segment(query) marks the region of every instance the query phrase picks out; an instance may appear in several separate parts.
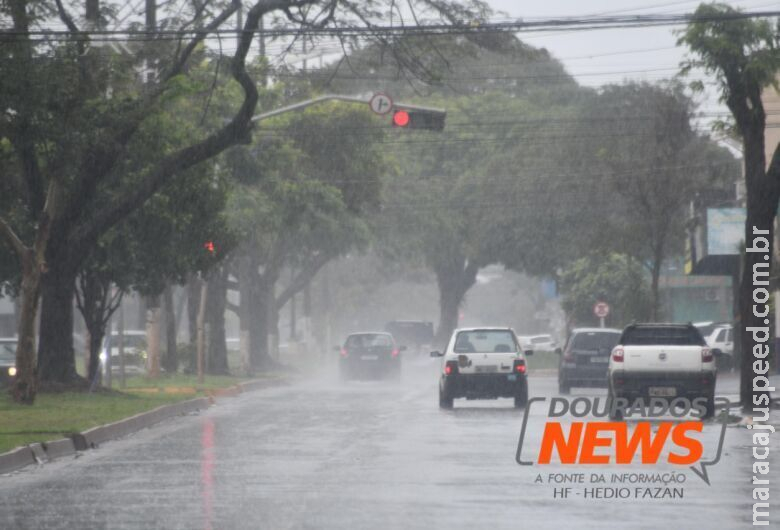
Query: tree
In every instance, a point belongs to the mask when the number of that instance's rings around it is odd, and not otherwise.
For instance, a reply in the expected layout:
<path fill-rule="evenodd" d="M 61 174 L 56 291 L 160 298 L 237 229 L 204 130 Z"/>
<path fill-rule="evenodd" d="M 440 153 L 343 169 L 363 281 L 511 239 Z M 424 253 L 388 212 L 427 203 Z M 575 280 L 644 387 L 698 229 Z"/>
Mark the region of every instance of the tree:
<path fill-rule="evenodd" d="M 6 73 L 0 88 L 5 98 L 0 133 L 13 154 L 11 173 L 18 213 L 2 217 L 0 224 L 5 241 L 17 254 L 22 277 L 22 314 L 18 358 L 19 372 L 16 395 L 29 402 L 33 396 L 34 343 L 33 324 L 39 291 L 41 295 L 40 344 L 38 354 L 38 373 L 44 381 L 67 383 L 77 381 L 72 340 L 72 299 L 76 274 L 102 235 L 143 205 L 173 177 L 217 155 L 233 145 L 250 142 L 251 119 L 258 102 L 258 90 L 244 63 L 261 16 L 277 13 L 296 27 L 324 26 L 338 18 L 341 25 L 364 25 L 376 14 L 374 2 L 343 4 L 335 0 L 257 0 L 247 11 L 233 56 L 228 60 L 232 81 L 241 91 L 241 101 L 219 125 L 200 128 L 196 137 L 185 138 L 170 149 L 137 150 L 150 139 L 143 134 L 149 124 L 171 101 L 188 96 L 191 60 L 202 50 L 206 39 L 236 13 L 242 3 L 234 0 L 223 8 L 204 3 L 166 5 L 168 17 L 157 11 L 148 19 L 169 31 L 181 30 L 173 41 L 151 37 L 139 47 L 132 42 L 115 46 L 120 50 L 107 62 L 88 31 L 79 28 L 61 1 L 53 12 L 26 0 L 13 0 L 1 7 L 13 24 L 1 52 Z M 447 2 L 420 2 L 434 13 L 475 19 L 485 10 L 477 1 L 470 8 Z M 41 42 L 29 32 L 32 26 L 46 28 L 54 25 L 66 27 L 65 36 Z M 116 5 L 92 3 L 91 25 L 110 17 Z M 144 89 L 139 91 L 116 81 L 116 77 L 131 77 L 144 70 Z M 209 93 L 191 96 L 208 108 Z M 114 23 L 120 29 L 132 29 L 132 23 Z"/>
<path fill-rule="evenodd" d="M 383 133 L 368 110 L 331 104 L 274 119 L 262 128 L 264 141 L 277 143 L 274 150 L 246 149 L 234 152 L 229 160 L 237 185 L 230 206 L 232 225 L 244 242 L 231 259 L 240 292 L 240 307 L 231 307 L 240 315 L 242 332 L 248 335 L 253 369 L 261 369 L 274 365 L 267 348 L 269 335 L 276 335 L 279 311 L 294 295 L 302 290 L 328 261 L 354 248 L 361 248 L 370 236 L 364 218 L 377 207 L 382 177 L 387 171 L 380 145 Z M 285 268 L 292 268 L 296 274 L 278 294 L 276 287 Z"/>
<path fill-rule="evenodd" d="M 767 164 L 765 149 L 766 112 L 761 97 L 763 90 L 773 85 L 777 88 L 777 76 L 780 71 L 780 23 L 766 20 L 746 18 L 737 19 L 731 18 L 737 11 L 726 4 L 701 4 L 695 12 L 693 20 L 682 33 L 679 42 L 689 48 L 694 56 L 683 66 L 683 73 L 697 67 L 715 75 L 721 94 L 734 119 L 735 132 L 742 138 L 747 217 L 745 227 L 745 242 L 749 246 L 758 233 L 765 235 L 768 245 L 767 253 L 771 257 L 774 240 L 774 221 L 780 197 L 780 145 L 776 146 L 771 161 Z M 765 266 L 768 273 L 770 268 L 760 252 L 745 252 L 742 268 L 742 277 L 739 290 L 741 363 L 740 399 L 743 409 L 769 402 L 769 393 L 752 389 L 753 366 L 756 341 L 748 328 L 769 326 L 753 310 L 753 276 Z"/>
<path fill-rule="evenodd" d="M 701 192 L 715 188 L 727 189 L 737 171 L 737 162 L 727 151 L 693 129 L 694 105 L 679 84 L 629 83 L 605 87 L 583 110 L 583 146 L 589 151 L 583 156 L 591 161 L 590 171 L 603 175 L 592 179 L 593 187 L 590 195 L 609 193 L 609 204 L 600 212 L 593 212 L 601 221 L 599 229 L 608 241 L 607 246 L 615 251 L 629 254 L 646 265 L 650 272 L 651 309 L 648 316 L 653 322 L 660 318 L 659 278 L 664 260 L 673 255 L 682 255 L 688 206 Z"/>
<path fill-rule="evenodd" d="M 575 260 L 563 271 L 560 278 L 560 290 L 562 297 L 562 306 L 566 313 L 571 327 L 594 325 L 598 320 L 593 313 L 593 306 L 598 300 L 610 303 L 610 313 L 606 320 L 610 327 L 622 327 L 633 321 L 646 321 L 652 308 L 652 299 L 644 268 L 637 260 L 625 255 L 611 253 L 607 254 L 600 253 Z"/>

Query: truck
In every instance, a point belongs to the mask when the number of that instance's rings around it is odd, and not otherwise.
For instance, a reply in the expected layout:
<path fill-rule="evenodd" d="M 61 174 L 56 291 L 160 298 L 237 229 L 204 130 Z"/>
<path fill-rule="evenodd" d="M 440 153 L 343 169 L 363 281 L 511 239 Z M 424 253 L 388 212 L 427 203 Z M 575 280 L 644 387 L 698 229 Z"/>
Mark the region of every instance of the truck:
<path fill-rule="evenodd" d="M 691 324 L 653 324 L 631 324 L 623 330 L 617 345 L 613 348 L 608 365 L 608 401 L 616 404 L 621 397 L 631 405 L 641 398 L 645 403 L 660 400 L 672 406 L 680 405 L 688 403 L 704 401 L 702 420 L 714 416 L 714 400 L 716 376 L 716 368 L 713 353 L 696 327 Z M 611 406 L 610 413 L 611 419 L 622 420 L 624 410 L 620 407 Z"/>

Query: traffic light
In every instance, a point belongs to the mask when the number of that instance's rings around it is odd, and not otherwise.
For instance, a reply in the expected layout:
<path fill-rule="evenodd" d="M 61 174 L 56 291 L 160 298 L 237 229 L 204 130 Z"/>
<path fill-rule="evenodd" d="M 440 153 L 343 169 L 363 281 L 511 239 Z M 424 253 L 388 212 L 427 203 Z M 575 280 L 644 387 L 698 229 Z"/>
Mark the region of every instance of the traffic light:
<path fill-rule="evenodd" d="M 209 240 L 205 242 L 203 246 L 204 248 L 209 254 L 214 255 L 216 252 L 216 247 L 213 241 Z"/>
<path fill-rule="evenodd" d="M 438 110 L 402 109 L 396 109 L 393 115 L 393 126 L 408 129 L 419 129 L 437 131 L 443 131 L 445 123 L 446 112 Z"/>

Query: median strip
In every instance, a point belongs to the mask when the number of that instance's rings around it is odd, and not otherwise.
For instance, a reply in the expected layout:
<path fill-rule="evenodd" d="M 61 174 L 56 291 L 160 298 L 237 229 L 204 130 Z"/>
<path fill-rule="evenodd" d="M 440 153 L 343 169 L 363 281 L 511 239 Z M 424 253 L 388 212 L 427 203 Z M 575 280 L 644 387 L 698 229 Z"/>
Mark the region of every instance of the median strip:
<path fill-rule="evenodd" d="M 78 452 L 97 448 L 102 443 L 121 438 L 174 417 L 194 413 L 206 409 L 219 398 L 237 396 L 242 393 L 287 384 L 283 378 L 265 378 L 239 383 L 228 387 L 203 389 L 205 396 L 161 405 L 112 422 L 90 427 L 84 430 L 79 429 L 66 437 L 43 442 L 32 442 L 0 454 L 0 474 L 12 473 L 32 464 L 40 464 L 56 459 L 74 455 Z M 116 393 L 106 396 L 87 395 L 87 399 L 97 399 L 106 398 L 113 401 L 125 398 L 129 400 L 141 399 L 140 406 L 151 403 L 149 398 Z M 12 438 L 26 435 L 18 430 L 16 433 L 0 433 L 0 440 L 4 434 Z M 174 392 L 175 400 L 186 393 Z M 20 405 L 22 411 L 31 411 L 29 407 Z M 78 395 L 77 401 L 83 401 L 85 395 Z M 6 415 L 6 411 L 0 408 L 0 415 Z M 157 396 L 161 393 L 159 389 L 154 389 Z M 4 421 L 4 427 L 8 428 L 8 423 Z M 35 430 L 28 428 L 28 433 Z M 57 409 L 53 407 L 55 414 Z"/>

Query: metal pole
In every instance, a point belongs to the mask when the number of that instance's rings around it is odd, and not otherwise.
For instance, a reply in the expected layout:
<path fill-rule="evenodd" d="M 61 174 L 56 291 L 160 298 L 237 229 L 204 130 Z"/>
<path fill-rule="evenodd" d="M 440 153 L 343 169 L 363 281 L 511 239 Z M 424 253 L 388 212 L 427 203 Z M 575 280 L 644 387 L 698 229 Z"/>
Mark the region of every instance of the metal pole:
<path fill-rule="evenodd" d="M 198 383 L 204 383 L 205 354 L 205 317 L 208 289 L 208 285 L 205 278 L 201 278 L 201 296 L 199 310 L 197 318 L 197 369 Z"/>

